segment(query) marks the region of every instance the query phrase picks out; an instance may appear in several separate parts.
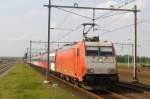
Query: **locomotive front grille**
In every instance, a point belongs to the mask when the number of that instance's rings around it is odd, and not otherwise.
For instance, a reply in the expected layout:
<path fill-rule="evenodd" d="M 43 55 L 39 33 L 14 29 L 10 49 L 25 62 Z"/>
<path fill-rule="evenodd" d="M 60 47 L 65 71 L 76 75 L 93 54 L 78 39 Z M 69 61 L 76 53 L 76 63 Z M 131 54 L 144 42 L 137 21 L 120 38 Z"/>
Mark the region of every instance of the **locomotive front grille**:
<path fill-rule="evenodd" d="M 83 79 L 83 81 L 85 85 L 96 85 L 103 84 L 114 83 L 118 81 L 118 75 L 116 74 L 86 74 Z"/>
<path fill-rule="evenodd" d="M 107 68 L 109 69 L 105 68 L 88 68 L 87 70 L 87 74 L 116 74 L 117 72 L 115 68 Z"/>

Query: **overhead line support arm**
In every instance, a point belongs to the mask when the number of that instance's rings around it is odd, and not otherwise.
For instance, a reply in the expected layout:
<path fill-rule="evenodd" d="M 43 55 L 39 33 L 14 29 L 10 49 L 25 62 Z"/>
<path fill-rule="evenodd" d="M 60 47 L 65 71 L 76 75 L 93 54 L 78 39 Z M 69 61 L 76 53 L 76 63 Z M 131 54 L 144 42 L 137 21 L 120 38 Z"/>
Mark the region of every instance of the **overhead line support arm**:
<path fill-rule="evenodd" d="M 76 9 L 85 9 L 98 10 L 105 10 L 118 11 L 123 11 L 134 12 L 136 10 L 134 9 L 124 9 L 110 8 L 105 8 L 91 7 L 83 7 L 69 6 L 64 6 L 58 5 L 54 5 L 48 6 L 50 5 L 45 5 L 43 6 L 48 7 L 52 8 L 50 7 L 57 8 L 69 8 L 73 9 L 71 8 Z M 137 10 L 138 13 L 140 10 Z"/>

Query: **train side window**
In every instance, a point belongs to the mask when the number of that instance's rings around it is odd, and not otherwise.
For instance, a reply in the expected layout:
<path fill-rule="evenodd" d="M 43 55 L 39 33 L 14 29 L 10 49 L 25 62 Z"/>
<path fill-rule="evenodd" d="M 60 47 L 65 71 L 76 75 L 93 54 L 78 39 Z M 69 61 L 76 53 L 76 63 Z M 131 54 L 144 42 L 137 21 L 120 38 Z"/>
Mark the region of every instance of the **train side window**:
<path fill-rule="evenodd" d="M 78 47 L 77 49 L 77 56 L 81 55 L 80 54 L 80 52 L 78 51 L 80 51 Z"/>

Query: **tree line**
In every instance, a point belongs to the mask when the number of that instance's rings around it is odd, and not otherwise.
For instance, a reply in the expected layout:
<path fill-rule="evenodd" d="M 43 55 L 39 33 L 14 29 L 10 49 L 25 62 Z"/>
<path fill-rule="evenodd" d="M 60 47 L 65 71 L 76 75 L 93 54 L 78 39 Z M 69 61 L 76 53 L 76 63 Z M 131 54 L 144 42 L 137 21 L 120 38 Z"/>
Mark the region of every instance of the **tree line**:
<path fill-rule="evenodd" d="M 132 57 L 134 56 L 128 55 L 130 56 L 126 55 L 117 55 L 117 62 L 122 63 L 128 63 L 128 60 L 131 64 L 132 63 L 134 58 Z M 138 55 L 137 59 L 137 63 L 150 63 L 150 57 L 141 56 L 140 58 Z"/>

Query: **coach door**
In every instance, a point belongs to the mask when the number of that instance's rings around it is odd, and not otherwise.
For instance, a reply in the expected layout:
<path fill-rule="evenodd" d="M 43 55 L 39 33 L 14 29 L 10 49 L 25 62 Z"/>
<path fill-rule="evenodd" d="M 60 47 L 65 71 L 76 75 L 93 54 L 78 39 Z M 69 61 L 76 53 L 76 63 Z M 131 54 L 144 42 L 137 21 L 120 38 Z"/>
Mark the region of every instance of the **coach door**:
<path fill-rule="evenodd" d="M 75 50 L 75 67 L 74 65 L 75 76 L 77 76 L 78 72 L 79 59 L 79 48 L 78 48 L 76 49 Z"/>

